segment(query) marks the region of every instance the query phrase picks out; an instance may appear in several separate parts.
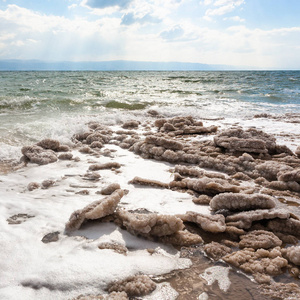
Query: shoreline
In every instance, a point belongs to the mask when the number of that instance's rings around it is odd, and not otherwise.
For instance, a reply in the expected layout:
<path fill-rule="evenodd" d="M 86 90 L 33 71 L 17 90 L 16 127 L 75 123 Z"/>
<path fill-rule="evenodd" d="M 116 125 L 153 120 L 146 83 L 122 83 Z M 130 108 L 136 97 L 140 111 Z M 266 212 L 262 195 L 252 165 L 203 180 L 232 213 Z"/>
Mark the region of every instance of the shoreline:
<path fill-rule="evenodd" d="M 292 243 L 299 246 L 299 237 L 293 237 L 293 232 L 280 232 L 280 226 L 272 221 L 280 220 L 294 222 L 293 226 L 300 224 L 300 207 L 299 183 L 294 184 L 288 176 L 295 176 L 291 169 L 300 169 L 300 159 L 294 154 L 297 147 L 296 141 L 290 141 L 294 153 L 276 143 L 272 136 L 253 130 L 241 130 L 236 126 L 233 133 L 224 130 L 225 119 L 221 129 L 213 127 L 213 121 L 203 123 L 190 117 L 176 117 L 143 122 L 131 120 L 120 126 L 104 126 L 96 122 L 89 123 L 87 131 L 73 136 L 74 145 L 70 147 L 51 140 L 38 143 L 40 148 L 24 147 L 22 151 L 29 165 L 14 172 L 1 175 L 0 180 L 5 183 L 2 213 L 8 219 L 14 216 L 21 223 L 9 224 L 3 221 L 7 242 L 17 233 L 24 234 L 23 230 L 28 230 L 28 235 L 21 239 L 29 258 L 33 255 L 26 245 L 48 252 L 43 260 L 54 259 L 53 264 L 46 263 L 45 273 L 37 268 L 24 269 L 25 278 L 12 280 L 5 286 L 6 296 L 13 295 L 13 282 L 18 283 L 28 298 L 40 295 L 52 295 L 56 297 L 75 297 L 85 293 L 97 295 L 95 281 L 98 272 L 91 271 L 91 287 L 86 287 L 87 281 L 76 291 L 76 283 L 68 284 L 65 292 L 60 278 L 50 282 L 47 289 L 46 278 L 54 274 L 61 258 L 52 255 L 55 248 L 61 254 L 63 266 L 72 268 L 64 274 L 70 279 L 77 268 L 86 268 L 75 261 L 77 255 L 83 260 L 86 254 L 90 268 L 96 255 L 118 260 L 125 265 L 135 257 L 139 262 L 138 272 L 133 266 L 117 276 L 115 268 L 102 283 L 100 291 L 105 294 L 105 286 L 114 278 L 124 279 L 129 275 L 141 272 L 150 275 L 156 283 L 169 281 L 171 285 L 166 288 L 176 291 L 178 299 L 184 299 L 184 288 L 164 274 L 172 271 L 177 278 L 193 260 L 194 264 L 185 270 L 197 270 L 195 261 L 200 257 L 213 266 L 220 265 L 219 258 L 224 259 L 220 266 L 225 266 L 237 252 L 244 256 L 245 250 L 240 246 L 241 238 L 254 231 L 259 231 L 257 239 L 268 240 L 268 236 L 258 237 L 266 232 L 273 233 L 269 248 L 263 245 L 264 251 L 254 259 L 259 264 L 266 259 L 271 266 L 275 257 L 280 258 L 280 262 L 274 262 L 274 270 L 268 270 L 262 265 L 263 274 L 255 271 L 255 267 L 246 267 L 257 281 L 260 273 L 265 285 L 276 286 L 283 292 L 285 287 L 279 287 L 276 283 L 287 270 L 298 278 L 300 270 L 292 256 L 284 247 L 285 243 L 292 249 Z M 106 186 L 118 183 L 121 190 L 126 191 L 112 212 L 100 218 L 100 222 L 91 221 L 85 214 L 83 227 L 69 234 L 64 227 L 73 211 L 82 210 L 93 202 L 106 199 L 101 192 Z M 250 226 L 234 221 L 235 210 L 230 192 L 241 196 L 239 201 L 246 203 L 240 211 L 251 218 L 249 211 L 268 210 L 250 222 Z M 159 218 L 159 226 L 170 228 L 165 235 L 151 233 L 157 225 L 151 225 L 151 230 L 141 230 L 131 219 L 138 216 L 148 219 L 149 213 L 154 219 Z M 127 255 L 117 253 L 109 248 L 99 251 L 98 244 L 104 241 L 110 244 L 116 243 L 123 246 Z M 200 276 L 204 271 L 199 275 L 199 298 L 204 293 L 213 293 L 208 280 Z M 56 241 L 40 246 L 42 235 L 59 231 Z M 222 194 L 226 196 L 225 203 L 220 202 L 216 213 L 208 203 Z M 285 274 L 285 281 L 297 284 L 293 292 L 296 297 L 300 295 L 299 280 Z M 245 272 L 244 266 L 234 266 L 229 262 L 230 269 Z M 265 196 L 253 205 L 252 194 Z M 213 241 L 217 242 L 212 251 L 206 246 Z M 206 195 L 206 203 L 198 204 L 202 195 Z M 229 294 L 220 290 L 219 295 L 226 298 Z M 70 261 L 66 255 L 69 251 L 74 252 Z M 249 252 L 258 253 L 256 246 L 249 242 L 254 248 Z M 123 215 L 119 211 L 129 212 L 133 215 Z M 151 261 L 153 265 L 143 262 L 143 258 Z M 262 207 L 265 200 L 272 205 Z M 149 243 L 149 247 L 143 248 L 142 243 Z M 214 254 L 215 250 L 223 255 L 219 257 Z M 232 294 L 233 282 L 228 289 Z M 176 252 L 169 243 L 181 251 Z M 285 240 L 282 233 L 291 237 Z M 19 251 L 7 248 L 3 251 Z M 156 258 L 164 267 L 157 265 Z M 136 176 L 140 179 L 131 183 Z M 174 228 L 174 222 L 181 226 Z M 225 246 L 231 250 L 222 251 Z M 9 263 L 1 262 L 8 268 Z M 287 134 L 282 139 L 290 139 Z M 215 221 L 211 216 L 219 216 Z M 159 247 L 167 247 L 162 252 Z M 36 240 L 36 233 L 41 239 Z M 199 243 L 199 237 L 204 241 Z M 20 264 L 26 266 L 23 260 Z M 12 199 L 13 195 L 18 201 Z"/>

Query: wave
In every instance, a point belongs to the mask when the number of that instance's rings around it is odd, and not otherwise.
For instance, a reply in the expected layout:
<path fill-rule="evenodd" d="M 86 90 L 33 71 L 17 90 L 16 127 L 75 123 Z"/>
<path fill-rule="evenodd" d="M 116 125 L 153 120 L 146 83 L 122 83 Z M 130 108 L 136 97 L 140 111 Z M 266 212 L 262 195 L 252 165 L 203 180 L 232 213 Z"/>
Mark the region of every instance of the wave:
<path fill-rule="evenodd" d="M 132 103 L 126 103 L 113 100 L 106 103 L 105 106 L 107 108 L 123 109 L 130 110 L 141 110 L 146 108 L 149 104 L 150 103 L 142 103 L 138 102 Z"/>

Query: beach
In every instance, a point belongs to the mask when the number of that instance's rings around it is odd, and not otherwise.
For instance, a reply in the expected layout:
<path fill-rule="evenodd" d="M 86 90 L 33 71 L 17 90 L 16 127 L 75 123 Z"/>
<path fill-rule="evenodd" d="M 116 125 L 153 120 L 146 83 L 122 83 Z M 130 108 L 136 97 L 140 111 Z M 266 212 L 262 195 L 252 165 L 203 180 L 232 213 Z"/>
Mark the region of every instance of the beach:
<path fill-rule="evenodd" d="M 238 299 L 298 299 L 300 294 L 299 281 L 300 249 L 299 244 L 300 206 L 300 143 L 299 72 L 28 72 L 1 72 L 1 81 L 10 81 L 12 86 L 2 85 L 0 97 L 1 126 L 0 131 L 1 241 L 2 245 L 0 299 L 14 299 L 21 294 L 24 299 L 129 299 Z"/>

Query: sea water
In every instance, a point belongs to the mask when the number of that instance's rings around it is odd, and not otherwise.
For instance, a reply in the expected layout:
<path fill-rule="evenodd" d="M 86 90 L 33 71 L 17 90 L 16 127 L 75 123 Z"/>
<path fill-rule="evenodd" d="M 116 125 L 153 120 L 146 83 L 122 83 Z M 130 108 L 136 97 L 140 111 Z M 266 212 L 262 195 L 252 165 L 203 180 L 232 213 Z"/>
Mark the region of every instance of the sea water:
<path fill-rule="evenodd" d="M 93 119 L 109 125 L 117 124 L 129 119 L 144 119 L 148 117 L 147 111 L 154 109 L 164 116 L 169 117 L 181 115 L 191 115 L 196 118 L 207 120 L 218 120 L 223 119 L 233 124 L 248 120 L 248 126 L 259 125 L 258 119 L 253 125 L 253 117 L 258 115 L 267 114 L 277 118 L 287 116 L 295 118 L 300 115 L 300 71 L 189 71 L 185 72 L 179 71 L 166 72 L 148 71 L 63 72 L 50 71 L 46 72 L 11 72 L 0 72 L 0 159 L 4 160 L 18 158 L 21 146 L 32 143 L 44 138 L 55 138 L 67 144 L 73 134 L 83 129 L 84 124 Z M 260 122 L 260 128 L 280 134 L 283 125 L 277 123 L 275 127 L 269 123 Z M 294 120 L 286 130 L 300 135 L 299 123 Z"/>

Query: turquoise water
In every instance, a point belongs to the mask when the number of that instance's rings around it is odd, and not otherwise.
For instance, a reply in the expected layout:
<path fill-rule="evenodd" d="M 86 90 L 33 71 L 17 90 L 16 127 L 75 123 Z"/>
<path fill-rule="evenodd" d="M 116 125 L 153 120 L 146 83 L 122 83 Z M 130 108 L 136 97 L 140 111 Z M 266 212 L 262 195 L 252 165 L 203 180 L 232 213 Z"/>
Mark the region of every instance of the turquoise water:
<path fill-rule="evenodd" d="M 155 109 L 166 116 L 185 115 L 192 115 L 198 118 L 250 118 L 256 114 L 266 113 L 283 115 L 289 113 L 300 114 L 300 71 L 223 71 L 153 72 L 149 71 L 75 72 L 22 72 L 0 72 L 0 142 L 3 149 L 5 145 L 16 146 L 36 140 L 45 136 L 51 137 L 66 138 L 91 118 L 101 119 L 105 123 L 113 124 L 129 118 L 146 118 L 148 109 Z"/>

